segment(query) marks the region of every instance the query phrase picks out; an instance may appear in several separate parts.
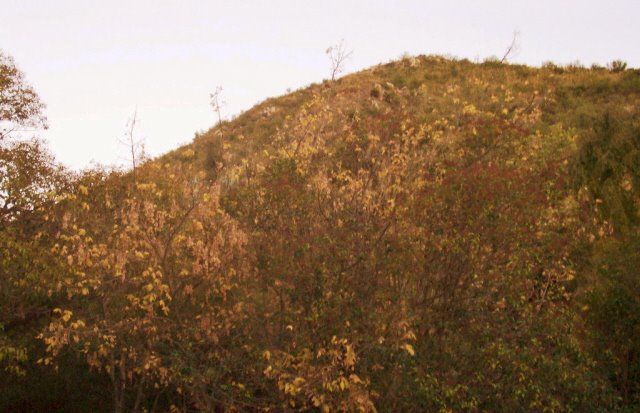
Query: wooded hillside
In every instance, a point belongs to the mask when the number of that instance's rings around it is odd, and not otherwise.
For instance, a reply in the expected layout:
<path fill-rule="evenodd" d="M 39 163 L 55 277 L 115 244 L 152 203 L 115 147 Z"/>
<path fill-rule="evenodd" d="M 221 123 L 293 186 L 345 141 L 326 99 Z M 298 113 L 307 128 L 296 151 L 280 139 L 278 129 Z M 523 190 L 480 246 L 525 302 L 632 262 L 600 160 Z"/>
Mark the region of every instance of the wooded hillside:
<path fill-rule="evenodd" d="M 407 58 L 273 98 L 195 137 L 193 143 L 127 171 L 93 170 L 73 175 L 55 164 L 40 142 L 16 140 L 4 132 L 0 141 L 0 364 L 0 411 L 220 412 L 224 411 L 505 412 L 633 412 L 640 407 L 640 72 L 617 62 L 607 68 L 545 65 L 541 68 L 421 56 Z M 20 125 L 21 119 L 5 117 L 5 81 L 2 77 L 1 120 Z M 36 95 L 36 107 L 25 119 L 42 115 Z M 14 65 L 3 56 L 3 68 Z"/>

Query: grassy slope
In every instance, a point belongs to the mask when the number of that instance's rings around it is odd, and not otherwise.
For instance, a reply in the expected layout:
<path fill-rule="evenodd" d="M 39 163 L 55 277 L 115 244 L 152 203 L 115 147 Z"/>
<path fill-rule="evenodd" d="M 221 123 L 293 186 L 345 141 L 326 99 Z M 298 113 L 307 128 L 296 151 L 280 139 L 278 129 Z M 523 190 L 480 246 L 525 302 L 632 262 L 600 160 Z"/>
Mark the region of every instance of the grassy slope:
<path fill-rule="evenodd" d="M 607 111 L 624 112 L 625 116 L 632 117 L 637 114 L 640 95 L 640 74 L 633 70 L 615 73 L 600 68 L 560 67 L 551 64 L 539 69 L 518 65 L 505 65 L 490 61 L 477 65 L 466 60 L 458 61 L 437 57 L 422 56 L 381 65 L 344 77 L 333 83 L 326 81 L 321 84 L 315 84 L 287 95 L 268 99 L 235 118 L 196 137 L 193 143 L 170 153 L 162 158 L 167 160 L 176 159 L 181 151 L 192 149 L 196 151 L 198 160 L 205 168 L 211 166 L 211 159 L 225 154 L 225 164 L 237 165 L 243 159 L 259 161 L 264 150 L 274 150 L 278 146 L 273 137 L 302 112 L 304 105 L 320 97 L 334 116 L 324 132 L 329 136 L 329 145 L 339 145 L 339 139 L 344 136 L 343 125 L 357 116 L 361 121 L 363 132 L 383 130 L 388 137 L 397 133 L 400 119 L 414 126 L 433 124 L 444 119 L 461 126 L 465 122 L 464 107 L 472 104 L 478 110 L 500 115 L 506 109 L 504 118 L 508 119 L 522 112 L 541 111 L 541 117 L 531 126 L 534 131 L 557 127 L 575 130 L 578 135 L 588 132 Z M 380 86 L 379 98 L 374 96 L 376 85 Z"/>

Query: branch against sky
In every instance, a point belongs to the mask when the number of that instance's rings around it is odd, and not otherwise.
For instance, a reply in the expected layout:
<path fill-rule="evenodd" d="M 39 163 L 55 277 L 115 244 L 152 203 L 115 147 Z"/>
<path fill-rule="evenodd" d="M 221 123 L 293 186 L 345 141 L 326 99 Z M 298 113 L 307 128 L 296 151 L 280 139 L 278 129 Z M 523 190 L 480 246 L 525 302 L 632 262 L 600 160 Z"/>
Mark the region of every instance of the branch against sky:
<path fill-rule="evenodd" d="M 222 124 L 221 115 L 221 108 L 227 103 L 222 100 L 221 96 L 223 89 L 221 86 L 217 86 L 214 92 L 210 93 L 210 103 L 214 111 L 217 115 L 218 121 L 218 126 Z"/>
<path fill-rule="evenodd" d="M 510 58 L 514 56 L 519 50 L 520 44 L 519 46 L 518 39 L 520 35 L 519 31 L 515 30 L 513 33 L 512 41 L 506 50 L 501 60 L 499 61 L 502 63 L 506 62 Z"/>
<path fill-rule="evenodd" d="M 346 62 L 346 60 L 350 58 L 353 53 L 353 50 L 346 50 L 344 43 L 344 38 L 338 44 L 328 47 L 325 52 L 328 56 L 330 60 L 331 74 L 331 81 L 335 80 L 336 76 L 340 74 L 344 70 L 344 66 Z"/>
<path fill-rule="evenodd" d="M 131 116 L 127 121 L 126 125 L 126 129 L 123 135 L 119 140 L 119 142 L 127 151 L 127 156 L 129 159 L 133 175 L 134 181 L 136 180 L 136 176 L 137 168 L 142 160 L 144 159 L 144 138 L 136 137 L 136 128 L 139 123 L 139 118 L 137 114 L 137 107 Z"/>

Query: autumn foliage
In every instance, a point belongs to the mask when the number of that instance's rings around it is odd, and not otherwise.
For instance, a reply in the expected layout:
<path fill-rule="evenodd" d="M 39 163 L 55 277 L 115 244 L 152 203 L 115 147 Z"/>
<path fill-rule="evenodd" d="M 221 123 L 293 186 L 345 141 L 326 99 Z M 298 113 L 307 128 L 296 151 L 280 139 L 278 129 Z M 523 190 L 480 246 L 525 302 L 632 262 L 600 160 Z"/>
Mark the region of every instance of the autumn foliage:
<path fill-rule="evenodd" d="M 4 205 L 21 211 L 3 213 L 0 308 L 0 360 L 8 378 L 0 379 L 0 391 L 9 409 L 142 411 L 496 412 L 633 411 L 640 403 L 639 285 L 637 281 L 640 127 L 640 76 L 637 71 L 549 67 L 538 69 L 489 62 L 482 64 L 416 56 L 268 100 L 230 122 L 222 122 L 189 145 L 139 166 L 135 172 L 95 170 L 73 175 L 57 169 L 37 145 L 30 147 L 34 171 L 27 170 L 18 146 L 3 143 L 2 197 L 20 183 L 8 168 L 23 171 L 31 191 Z M 83 395 L 59 389 L 59 382 L 74 383 L 83 377 Z M 49 398 L 38 400 L 37 392 L 49 390 Z"/>

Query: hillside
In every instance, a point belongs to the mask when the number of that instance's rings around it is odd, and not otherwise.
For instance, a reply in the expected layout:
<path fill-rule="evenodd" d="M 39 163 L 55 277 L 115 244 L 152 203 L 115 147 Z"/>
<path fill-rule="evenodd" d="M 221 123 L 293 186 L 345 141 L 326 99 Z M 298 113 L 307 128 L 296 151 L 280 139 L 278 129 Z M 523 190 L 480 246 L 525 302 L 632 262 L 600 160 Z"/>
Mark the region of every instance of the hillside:
<path fill-rule="evenodd" d="M 11 283 L 12 308 L 31 306 L 39 317 L 20 324 L 18 312 L 0 319 L 10 344 L 0 348 L 28 350 L 29 357 L 5 357 L 16 374 L 0 380 L 0 410 L 71 410 L 140 411 L 610 412 L 640 409 L 640 103 L 640 72 L 615 63 L 610 68 L 545 65 L 541 68 L 421 56 L 393 62 L 267 100 L 235 118 L 196 136 L 192 143 L 125 173 L 93 171 L 74 177 L 41 208 L 34 208 L 43 224 L 23 246 L 13 274 L 32 274 L 28 282 Z"/>

